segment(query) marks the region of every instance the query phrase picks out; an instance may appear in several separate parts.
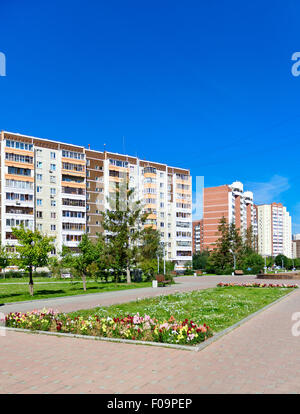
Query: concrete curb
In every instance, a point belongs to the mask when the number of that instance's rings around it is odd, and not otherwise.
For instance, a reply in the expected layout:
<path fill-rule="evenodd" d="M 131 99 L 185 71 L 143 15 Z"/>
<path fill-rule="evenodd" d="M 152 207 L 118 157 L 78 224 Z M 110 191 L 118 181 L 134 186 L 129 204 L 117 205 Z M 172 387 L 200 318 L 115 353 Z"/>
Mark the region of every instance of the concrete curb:
<path fill-rule="evenodd" d="M 222 337 L 240 326 L 259 314 L 293 294 L 298 290 L 294 288 L 294 290 L 283 296 L 279 298 L 275 301 L 269 304 L 239 321 L 233 325 L 217 333 L 212 337 L 203 342 L 198 345 L 193 346 L 185 345 L 180 345 L 164 343 L 145 341 L 132 340 L 119 338 L 112 338 L 84 335 L 65 333 L 45 331 L 35 331 L 27 329 L 5 327 L 5 330 L 19 332 L 34 334 L 40 334 L 56 336 L 61 337 L 70 337 L 82 339 L 121 343 L 125 343 L 133 345 L 143 345 L 152 346 L 175 349 L 191 351 L 198 352 L 205 348 Z"/>

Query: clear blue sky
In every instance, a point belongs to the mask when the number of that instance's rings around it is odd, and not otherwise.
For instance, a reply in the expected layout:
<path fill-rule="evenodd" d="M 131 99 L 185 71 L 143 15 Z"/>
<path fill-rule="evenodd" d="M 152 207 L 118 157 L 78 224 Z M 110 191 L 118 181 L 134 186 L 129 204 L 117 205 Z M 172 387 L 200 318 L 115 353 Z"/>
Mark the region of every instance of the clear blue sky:
<path fill-rule="evenodd" d="M 237 1 L 170 0 L 150 1 L 112 0 L 66 1 L 0 0 L 0 52 L 5 53 L 7 60 L 7 77 L 0 77 L 0 129 L 84 145 L 91 144 L 91 148 L 102 150 L 105 142 L 108 150 L 135 155 L 144 158 L 190 169 L 193 176 L 205 175 L 205 186 L 219 185 L 237 180 L 244 182 L 247 189 L 254 190 L 257 203 L 282 201 L 293 215 L 294 231 L 300 232 L 299 162 L 300 112 L 300 78 L 291 75 L 291 55 L 300 49 L 299 23 L 300 7 L 298 0 L 245 2 Z"/>

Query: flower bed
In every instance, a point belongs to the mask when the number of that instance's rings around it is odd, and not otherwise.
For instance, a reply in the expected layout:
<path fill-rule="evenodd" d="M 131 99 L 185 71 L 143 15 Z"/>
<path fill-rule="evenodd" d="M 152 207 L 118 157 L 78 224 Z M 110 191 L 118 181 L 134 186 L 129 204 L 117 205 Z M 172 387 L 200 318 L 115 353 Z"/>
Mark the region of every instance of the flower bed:
<path fill-rule="evenodd" d="M 146 341 L 184 345 L 195 345 L 205 340 L 209 337 L 213 335 L 210 327 L 205 324 L 199 325 L 190 320 L 186 319 L 181 322 L 177 322 L 173 316 L 167 321 L 160 321 L 147 315 L 140 316 L 139 313 L 121 318 L 100 317 L 96 315 L 85 318 L 81 317 L 70 318 L 67 314 L 57 312 L 51 309 L 47 310 L 45 309 L 41 311 L 33 311 L 25 313 L 11 313 L 6 316 L 6 326 L 9 327 L 35 330 L 68 333 L 93 336 Z"/>
<path fill-rule="evenodd" d="M 248 287 L 267 288 L 298 288 L 299 286 L 295 284 L 276 284 L 256 283 L 231 283 L 226 283 L 220 282 L 220 283 L 216 285 L 219 287 Z"/>

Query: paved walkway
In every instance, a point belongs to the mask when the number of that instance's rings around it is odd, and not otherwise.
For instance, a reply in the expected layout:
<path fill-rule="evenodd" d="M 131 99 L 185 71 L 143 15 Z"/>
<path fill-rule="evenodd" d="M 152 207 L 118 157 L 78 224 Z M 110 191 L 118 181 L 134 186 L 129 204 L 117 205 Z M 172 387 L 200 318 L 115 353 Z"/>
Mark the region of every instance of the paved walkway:
<path fill-rule="evenodd" d="M 82 309 L 88 309 L 100 306 L 107 306 L 118 303 L 124 303 L 142 298 L 158 296 L 164 294 L 170 294 L 178 292 L 182 292 L 215 287 L 220 281 L 233 282 L 257 281 L 255 276 L 208 276 L 194 277 L 194 276 L 176 277 L 176 284 L 168 286 L 156 288 L 145 288 L 131 289 L 119 291 L 106 292 L 54 298 L 24 302 L 17 302 L 0 306 L 0 312 L 5 313 L 21 311 L 22 312 L 28 311 L 33 309 L 52 308 L 64 312 L 69 312 Z M 272 283 L 275 281 L 268 281 Z"/>
<path fill-rule="evenodd" d="M 289 296 L 258 315 L 198 353 L 171 349 L 115 343 L 23 333 L 8 331 L 6 337 L 0 337 L 0 393 L 159 393 L 300 393 L 300 337 L 294 337 L 291 333 L 292 322 L 291 317 L 294 312 L 300 312 L 300 289 Z"/>

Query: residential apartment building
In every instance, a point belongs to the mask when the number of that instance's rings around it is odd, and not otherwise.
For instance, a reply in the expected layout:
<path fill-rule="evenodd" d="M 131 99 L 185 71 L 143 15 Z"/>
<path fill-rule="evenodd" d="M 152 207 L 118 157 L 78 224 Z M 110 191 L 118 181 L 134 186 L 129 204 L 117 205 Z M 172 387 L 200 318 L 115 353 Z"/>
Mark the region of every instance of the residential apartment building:
<path fill-rule="evenodd" d="M 276 256 L 279 254 L 283 254 L 291 259 L 293 255 L 292 250 L 292 228 L 291 217 L 286 208 L 280 203 L 271 203 L 273 204 L 258 205 L 257 208 L 258 232 L 258 252 L 264 256 Z"/>
<path fill-rule="evenodd" d="M 199 220 L 194 220 L 192 223 L 193 233 L 192 231 L 193 239 L 193 254 L 197 254 L 201 252 L 203 249 L 203 219 Z"/>
<path fill-rule="evenodd" d="M 218 227 L 221 219 L 224 217 L 228 223 L 234 223 L 239 230 L 241 235 L 244 235 L 247 229 L 252 226 L 254 235 L 257 235 L 257 226 L 256 209 L 253 200 L 253 193 L 249 191 L 244 191 L 243 184 L 238 181 L 231 184 L 214 187 L 204 188 L 203 199 L 203 249 L 213 250 L 218 239 Z"/>
<path fill-rule="evenodd" d="M 134 157 L 103 151 L 96 151 L 80 146 L 1 131 L 1 179 L 0 200 L 1 216 L 0 227 L 2 244 L 10 245 L 12 249 L 16 242 L 12 235 L 12 227 L 22 224 L 27 228 L 36 228 L 44 233 L 55 237 L 55 254 L 65 245 L 76 251 L 83 234 L 87 233 L 91 238 L 95 238 L 98 232 L 102 232 L 100 212 L 110 207 L 106 199 L 118 189 L 121 182 L 126 182 L 129 188 L 134 190 L 135 200 L 142 200 L 143 209 L 149 213 L 146 225 L 157 229 L 160 233 L 165 250 L 166 259 L 174 261 L 180 265 L 192 260 L 192 195 L 190 170 L 172 167 L 160 163 L 150 162 Z"/>
<path fill-rule="evenodd" d="M 292 258 L 300 258 L 300 234 L 294 234 L 292 238 Z"/>

